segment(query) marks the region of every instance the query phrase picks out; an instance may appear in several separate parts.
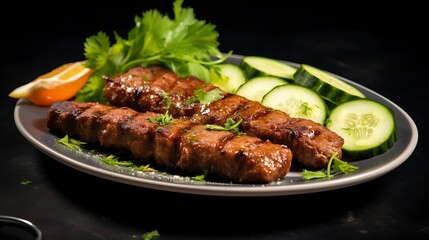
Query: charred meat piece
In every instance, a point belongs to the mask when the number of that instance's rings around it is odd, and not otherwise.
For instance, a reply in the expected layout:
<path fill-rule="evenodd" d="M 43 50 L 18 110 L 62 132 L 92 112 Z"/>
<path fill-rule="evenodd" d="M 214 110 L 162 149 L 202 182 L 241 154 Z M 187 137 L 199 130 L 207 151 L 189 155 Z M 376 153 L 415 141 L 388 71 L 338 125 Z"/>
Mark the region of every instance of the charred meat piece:
<path fill-rule="evenodd" d="M 284 145 L 276 144 L 258 138 L 245 135 L 237 135 L 228 131 L 216 131 L 207 129 L 204 125 L 194 124 L 190 120 L 174 119 L 165 125 L 152 120 L 161 114 L 150 112 L 141 113 L 126 107 L 116 107 L 94 103 L 80 103 L 72 101 L 63 101 L 51 105 L 48 114 L 47 127 L 53 132 L 60 132 L 75 138 L 109 148 L 131 153 L 134 157 L 142 162 L 154 161 L 158 167 L 166 170 L 177 171 L 186 174 L 201 174 L 206 171 L 213 176 L 228 182 L 247 183 L 268 183 L 283 178 L 290 170 L 292 158 L 292 151 Z"/>
<path fill-rule="evenodd" d="M 136 67 L 123 74 L 118 74 L 112 77 L 105 77 L 104 94 L 110 105 L 129 107 L 142 112 L 148 111 L 162 113 L 168 110 L 174 117 L 186 119 L 199 124 L 212 124 L 223 125 L 229 117 L 235 120 L 242 119 L 241 130 L 248 135 L 269 140 L 274 143 L 286 145 L 292 150 L 294 160 L 300 163 L 307 168 L 320 169 L 327 166 L 330 158 L 336 153 L 340 159 L 342 155 L 341 147 L 345 141 L 340 136 L 322 125 L 308 119 L 292 118 L 283 112 L 266 107 L 258 102 L 252 101 L 238 95 L 222 92 L 222 98 L 207 104 L 203 104 L 188 100 L 195 96 L 196 89 L 208 92 L 216 87 L 191 76 L 181 78 L 173 72 L 163 67 L 154 66 L 152 67 Z M 165 99 L 167 94 L 171 103 Z"/>

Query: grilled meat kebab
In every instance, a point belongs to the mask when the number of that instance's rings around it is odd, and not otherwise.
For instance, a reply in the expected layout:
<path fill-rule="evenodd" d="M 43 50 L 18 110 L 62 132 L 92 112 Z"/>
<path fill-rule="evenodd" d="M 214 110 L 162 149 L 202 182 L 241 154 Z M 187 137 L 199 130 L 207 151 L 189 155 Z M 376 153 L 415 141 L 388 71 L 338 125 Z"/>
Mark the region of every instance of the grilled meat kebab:
<path fill-rule="evenodd" d="M 248 183 L 268 183 L 283 178 L 290 170 L 292 159 L 292 151 L 285 146 L 247 135 L 238 135 L 229 131 L 218 131 L 206 129 L 204 125 L 193 123 L 189 120 L 181 119 L 174 119 L 164 125 L 155 119 L 162 114 L 151 112 L 139 112 L 126 107 L 117 107 L 95 103 L 80 103 L 72 101 L 63 101 L 52 104 L 48 112 L 47 127 L 52 131 L 67 134 L 71 137 L 121 151 L 129 152 L 138 160 L 142 162 L 154 161 L 158 167 L 187 174 L 201 174 L 205 172 L 227 182 Z"/>
<path fill-rule="evenodd" d="M 143 112 L 148 111 L 162 113 L 168 111 L 176 118 L 188 119 L 194 123 L 223 125 L 229 117 L 235 120 L 242 119 L 240 130 L 251 136 L 269 140 L 274 143 L 286 145 L 291 149 L 294 161 L 301 163 L 305 168 L 320 169 L 326 167 L 331 157 L 336 153 L 338 158 L 342 157 L 341 148 L 344 142 L 343 138 L 324 126 L 309 119 L 293 118 L 284 112 L 269 108 L 256 101 L 252 101 L 238 95 L 221 91 L 222 98 L 212 102 L 204 104 L 194 100 L 197 91 L 209 92 L 217 88 L 216 86 L 206 83 L 195 77 L 180 77 L 171 70 L 159 66 L 145 67 L 138 66 L 125 73 L 105 78 L 104 94 L 109 104 L 117 106 L 125 106 Z"/>

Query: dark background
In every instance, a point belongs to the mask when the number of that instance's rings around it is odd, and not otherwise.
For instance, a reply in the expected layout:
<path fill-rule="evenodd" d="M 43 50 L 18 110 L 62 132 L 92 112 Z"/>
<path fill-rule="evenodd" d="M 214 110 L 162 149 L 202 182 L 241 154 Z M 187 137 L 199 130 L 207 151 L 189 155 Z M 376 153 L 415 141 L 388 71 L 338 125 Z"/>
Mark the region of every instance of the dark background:
<path fill-rule="evenodd" d="M 3 138 L 0 148 L 0 213 L 25 218 L 39 226 L 47 239 L 137 239 L 146 231 L 157 229 L 164 239 L 429 239 L 429 210 L 427 199 L 429 166 L 426 148 L 428 131 L 424 115 L 427 111 L 428 52 L 424 8 L 411 2 L 378 6 L 360 1 L 348 1 L 341 3 L 284 2 L 271 0 L 250 2 L 244 1 L 184 1 L 184 7 L 193 7 L 197 18 L 215 24 L 220 35 L 220 49 L 242 55 L 260 55 L 300 63 L 308 63 L 352 80 L 383 95 L 405 110 L 418 125 L 419 141 L 414 153 L 404 164 L 382 177 L 357 186 L 325 192 L 291 196 L 267 197 L 224 197 L 202 196 L 165 192 L 130 186 L 98 178 L 70 168 L 41 153 L 20 135 L 13 120 L 13 111 L 16 101 L 6 96 L 15 88 L 64 63 L 83 59 L 83 44 L 87 37 L 102 31 L 110 34 L 114 31 L 125 37 L 128 30 L 134 26 L 133 17 L 147 10 L 157 8 L 163 13 L 172 14 L 172 1 L 142 1 L 101 2 L 83 1 L 44 3 L 33 1 L 26 3 L 16 1 L 1 10 L 1 40 L 2 45 L 0 134 Z M 21 179 L 31 179 L 34 183 L 26 187 L 20 184 Z"/>

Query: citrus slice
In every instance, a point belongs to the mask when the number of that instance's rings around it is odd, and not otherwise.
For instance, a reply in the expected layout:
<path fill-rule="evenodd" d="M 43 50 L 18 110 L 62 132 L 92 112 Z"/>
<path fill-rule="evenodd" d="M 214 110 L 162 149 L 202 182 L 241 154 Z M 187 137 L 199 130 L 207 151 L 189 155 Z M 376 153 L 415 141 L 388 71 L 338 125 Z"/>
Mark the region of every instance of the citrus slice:
<path fill-rule="evenodd" d="M 47 73 L 41 75 L 32 81 L 13 90 L 9 95 L 9 97 L 16 98 L 28 98 L 29 101 L 38 106 L 48 106 L 57 101 L 68 100 L 75 96 L 78 91 L 83 87 L 94 70 L 84 66 L 82 61 L 78 62 L 67 63 L 60 66 Z"/>

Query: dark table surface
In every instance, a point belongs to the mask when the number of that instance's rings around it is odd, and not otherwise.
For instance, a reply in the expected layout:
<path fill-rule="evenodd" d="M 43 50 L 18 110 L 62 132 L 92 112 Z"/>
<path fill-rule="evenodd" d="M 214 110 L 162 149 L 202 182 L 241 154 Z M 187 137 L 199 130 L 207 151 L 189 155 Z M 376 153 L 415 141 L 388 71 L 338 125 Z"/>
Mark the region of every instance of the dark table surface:
<path fill-rule="evenodd" d="M 393 6 L 389 11 L 351 3 L 338 9 L 319 5 L 311 7 L 304 3 L 294 3 L 287 8 L 275 0 L 235 7 L 226 1 L 185 1 L 184 5 L 193 7 L 198 18 L 215 24 L 220 34 L 220 49 L 242 55 L 260 55 L 300 63 L 307 63 L 340 75 L 371 89 L 393 101 L 410 115 L 418 127 L 419 137 L 415 150 L 407 160 L 397 168 L 378 178 L 355 186 L 316 193 L 267 197 L 229 197 L 196 195 L 163 191 L 128 185 L 94 176 L 67 166 L 41 152 L 23 137 L 16 127 L 13 116 L 16 100 L 7 96 L 13 89 L 64 63 L 83 59 L 83 43 L 87 37 L 101 31 L 110 33 L 116 30 L 123 36 L 134 24 L 133 17 L 149 9 L 158 8 L 162 12 L 171 12 L 170 1 L 123 1 L 112 5 L 88 6 L 83 3 L 72 2 L 59 6 L 33 2 L 20 6 L 20 2 L 12 3 L 13 17 L 2 16 L 1 104 L 0 125 L 1 142 L 0 146 L 0 215 L 8 215 L 27 219 L 39 227 L 44 235 L 44 239 L 140 239 L 146 231 L 157 230 L 163 239 L 429 239 L 429 211 L 427 194 L 429 185 L 429 160 L 427 156 L 428 126 L 424 117 L 427 112 L 428 97 L 427 82 L 428 78 L 427 39 L 423 33 L 423 16 L 419 7 Z M 0 229 L 0 239 L 20 239 L 21 234 Z M 32 184 L 22 184 L 22 180 L 30 180 Z"/>

